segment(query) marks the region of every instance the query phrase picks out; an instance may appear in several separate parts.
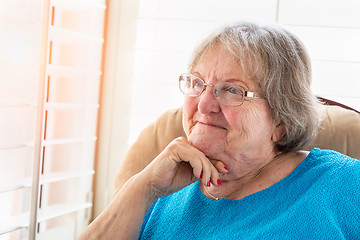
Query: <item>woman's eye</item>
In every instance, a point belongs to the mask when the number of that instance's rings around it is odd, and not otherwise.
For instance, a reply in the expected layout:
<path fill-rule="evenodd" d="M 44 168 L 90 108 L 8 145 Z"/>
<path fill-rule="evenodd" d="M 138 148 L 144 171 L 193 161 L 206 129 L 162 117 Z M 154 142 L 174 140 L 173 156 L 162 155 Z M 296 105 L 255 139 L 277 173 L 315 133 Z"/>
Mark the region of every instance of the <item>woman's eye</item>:
<path fill-rule="evenodd" d="M 233 87 L 229 87 L 225 90 L 228 92 L 232 94 L 241 95 L 242 95 L 242 92 L 237 89 L 238 88 Z"/>
<path fill-rule="evenodd" d="M 202 87 L 203 85 L 204 84 L 200 81 L 198 80 L 194 80 L 196 81 L 193 81 L 193 87 Z"/>

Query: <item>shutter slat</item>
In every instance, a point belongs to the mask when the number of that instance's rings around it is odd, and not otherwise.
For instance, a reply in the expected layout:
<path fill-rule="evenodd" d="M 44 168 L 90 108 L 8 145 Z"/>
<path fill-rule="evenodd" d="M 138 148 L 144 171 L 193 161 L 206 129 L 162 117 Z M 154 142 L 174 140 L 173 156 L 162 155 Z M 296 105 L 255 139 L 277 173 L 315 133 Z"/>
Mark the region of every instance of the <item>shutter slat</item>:
<path fill-rule="evenodd" d="M 91 9 L 93 8 L 101 10 L 105 10 L 106 9 L 106 5 L 94 0 L 80 0 L 76 1 L 68 0 L 52 0 L 51 2 L 53 6 L 55 6 L 64 9 L 76 11 L 77 10 Z"/>
<path fill-rule="evenodd" d="M 49 39 L 55 42 L 60 42 L 74 44 L 74 43 L 93 42 L 101 44 L 104 42 L 104 39 L 99 37 L 81 33 L 56 27 L 50 27 L 49 30 Z"/>
<path fill-rule="evenodd" d="M 85 177 L 86 176 L 90 176 L 94 174 L 95 172 L 94 170 L 90 170 L 88 171 L 81 171 L 83 172 L 75 171 L 65 171 L 57 172 L 45 175 L 42 175 L 40 179 L 40 184 L 45 184 L 54 182 L 59 181 L 67 180 L 75 178 Z"/>
<path fill-rule="evenodd" d="M 43 140 L 43 146 L 47 146 L 54 145 L 63 144 L 78 143 L 89 142 L 93 142 L 97 140 L 97 137 L 94 136 L 94 137 L 75 138 L 61 139 Z"/>
<path fill-rule="evenodd" d="M 46 103 L 45 106 L 46 109 L 51 110 L 49 109 L 64 110 L 70 110 L 87 109 L 97 109 L 99 108 L 99 104 L 84 104 L 66 103 Z"/>
<path fill-rule="evenodd" d="M 42 222 L 71 213 L 92 207 L 92 202 L 85 202 L 83 203 L 72 203 L 58 204 L 43 208 L 39 209 L 38 218 L 38 222 Z M 0 223 L 0 235 L 3 234 L 14 231 L 21 228 L 29 228 L 28 220 L 29 216 L 29 212 L 24 212 L 26 213 L 19 214 L 11 217 L 5 221 Z"/>
<path fill-rule="evenodd" d="M 98 77 L 101 76 L 102 72 L 98 70 L 91 70 L 78 68 L 66 66 L 53 65 L 49 65 L 47 69 L 48 70 L 48 74 L 52 76 L 68 76 L 73 77 L 74 75 L 79 76 L 77 75 L 82 75 Z"/>
<path fill-rule="evenodd" d="M 45 175 L 41 175 L 40 178 L 40 184 L 46 184 L 55 182 L 60 181 L 67 180 L 75 178 L 79 178 L 93 175 L 96 172 L 93 170 L 90 170 L 86 171 L 64 171 L 52 173 Z M 24 188 L 30 188 L 31 186 L 31 178 L 22 178 L 9 183 L 0 185 L 0 193 L 9 192 L 7 191 L 12 191 Z"/>

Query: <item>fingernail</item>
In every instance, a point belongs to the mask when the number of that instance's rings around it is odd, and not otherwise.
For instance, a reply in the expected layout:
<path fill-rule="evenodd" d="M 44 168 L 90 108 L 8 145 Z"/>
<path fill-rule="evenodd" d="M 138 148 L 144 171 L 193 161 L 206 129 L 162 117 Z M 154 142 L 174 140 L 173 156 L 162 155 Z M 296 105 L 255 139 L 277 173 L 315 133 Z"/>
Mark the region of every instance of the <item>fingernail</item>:
<path fill-rule="evenodd" d="M 200 173 L 200 178 L 202 178 L 202 173 Z"/>
<path fill-rule="evenodd" d="M 210 179 L 207 183 L 207 186 L 210 187 Z"/>
<path fill-rule="evenodd" d="M 221 183 L 220 179 L 217 179 L 217 184 L 220 185 L 221 185 Z"/>
<path fill-rule="evenodd" d="M 227 167 L 225 167 L 223 168 L 227 171 L 229 171 Z"/>

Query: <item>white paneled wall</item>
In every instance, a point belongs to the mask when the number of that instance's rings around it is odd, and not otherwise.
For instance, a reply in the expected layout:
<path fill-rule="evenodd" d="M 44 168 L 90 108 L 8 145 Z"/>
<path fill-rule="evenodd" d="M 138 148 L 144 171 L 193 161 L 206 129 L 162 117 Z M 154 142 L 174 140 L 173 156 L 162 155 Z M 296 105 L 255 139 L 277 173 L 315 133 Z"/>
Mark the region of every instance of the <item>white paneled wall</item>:
<path fill-rule="evenodd" d="M 187 71 L 187 65 L 191 51 L 202 38 L 217 27 L 226 23 L 238 20 L 241 14 L 243 20 L 253 20 L 264 23 L 272 23 L 276 22 L 277 0 L 254 0 L 250 1 L 244 0 L 239 1 L 195 0 L 178 0 L 174 1 L 158 0 L 140 0 L 139 5 L 139 12 L 135 53 L 134 75 L 132 83 L 132 106 L 130 112 L 130 131 L 129 144 L 135 140 L 142 129 L 167 109 L 174 108 L 181 106 L 183 98 L 178 89 L 178 75 Z"/>
<path fill-rule="evenodd" d="M 200 39 L 219 25 L 236 21 L 254 21 L 261 24 L 271 24 L 278 23 L 299 36 L 307 47 L 313 62 L 313 89 L 316 94 L 344 103 L 354 108 L 360 109 L 360 95 L 358 91 L 360 87 L 360 15 L 360 1 L 356 0 L 225 0 L 140 0 L 135 53 L 134 75 L 132 81 L 132 100 L 130 114 L 129 143 L 133 142 L 141 130 L 163 112 L 168 109 L 180 106 L 182 102 L 182 97 L 177 86 L 178 75 L 185 72 L 190 53 Z"/>
<path fill-rule="evenodd" d="M 279 20 L 281 23 L 312 26 L 327 26 L 331 28 L 339 27 L 352 28 L 360 27 L 359 15 L 360 1 L 356 0 L 315 0 L 317 1 L 309 0 L 280 0 L 279 9 Z"/>
<path fill-rule="evenodd" d="M 307 0 L 293 0 L 289 1 L 280 1 L 279 8 L 279 23 L 283 25 L 299 36 L 307 47 L 313 62 L 313 90 L 316 94 L 345 104 L 360 110 L 360 94 L 358 90 L 360 86 L 360 16 L 358 13 L 360 9 L 360 1 L 354 0 L 330 0 L 332 1 L 322 0 L 315 1 Z"/>

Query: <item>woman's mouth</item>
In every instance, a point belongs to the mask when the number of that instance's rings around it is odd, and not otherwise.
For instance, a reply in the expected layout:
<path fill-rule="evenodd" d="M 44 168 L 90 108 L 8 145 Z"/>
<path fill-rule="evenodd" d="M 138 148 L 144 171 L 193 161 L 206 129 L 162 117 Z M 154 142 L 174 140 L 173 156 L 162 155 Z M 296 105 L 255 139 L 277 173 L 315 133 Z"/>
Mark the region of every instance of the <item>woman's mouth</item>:
<path fill-rule="evenodd" d="M 197 123 L 205 126 L 210 127 L 218 128 L 226 130 L 226 128 L 220 125 L 213 123 L 208 122 L 204 122 L 198 121 Z"/>

